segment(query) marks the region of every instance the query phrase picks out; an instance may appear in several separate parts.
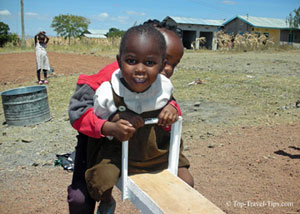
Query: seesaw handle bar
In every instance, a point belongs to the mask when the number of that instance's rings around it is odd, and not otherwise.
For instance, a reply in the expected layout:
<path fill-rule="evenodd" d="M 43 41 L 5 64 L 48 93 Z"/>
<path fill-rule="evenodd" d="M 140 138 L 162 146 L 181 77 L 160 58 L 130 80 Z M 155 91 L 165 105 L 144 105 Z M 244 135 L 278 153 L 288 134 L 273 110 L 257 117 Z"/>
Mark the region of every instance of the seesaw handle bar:
<path fill-rule="evenodd" d="M 123 141 L 122 144 L 122 167 L 121 176 L 122 194 L 122 199 L 124 200 L 129 197 L 127 188 L 128 182 L 128 141 Z M 158 118 L 148 118 L 144 119 L 144 124 L 146 125 L 153 124 L 157 124 L 158 120 Z"/>
<path fill-rule="evenodd" d="M 158 118 L 145 118 L 144 121 L 145 126 L 146 125 L 153 124 L 157 124 L 158 122 Z"/>
<path fill-rule="evenodd" d="M 181 137 L 182 125 L 182 118 L 183 117 L 179 116 L 178 120 L 173 124 L 172 125 L 170 141 L 169 158 L 168 170 L 172 173 L 177 176 L 178 170 L 179 154 Z M 122 195 L 122 199 L 124 200 L 130 197 L 128 193 L 127 184 L 128 186 L 128 141 L 123 141 L 122 144 L 122 162 L 121 179 Z M 151 124 L 155 124 L 158 122 L 158 118 L 148 118 L 146 119 L 145 120 L 145 125 Z"/>

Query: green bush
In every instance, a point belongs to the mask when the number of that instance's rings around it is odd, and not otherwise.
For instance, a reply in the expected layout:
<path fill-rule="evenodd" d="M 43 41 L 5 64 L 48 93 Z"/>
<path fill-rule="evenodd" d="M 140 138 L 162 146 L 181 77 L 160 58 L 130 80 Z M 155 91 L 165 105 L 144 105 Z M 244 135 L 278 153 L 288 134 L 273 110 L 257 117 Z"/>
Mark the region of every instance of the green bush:
<path fill-rule="evenodd" d="M 110 28 L 108 33 L 106 34 L 107 38 L 120 37 L 122 37 L 125 32 L 125 31 L 120 30 L 116 28 Z"/>
<path fill-rule="evenodd" d="M 20 45 L 20 41 L 19 36 L 15 33 L 9 33 L 10 28 L 9 27 L 8 25 L 2 22 L 0 22 L 0 47 L 9 46 L 15 47 Z"/>
<path fill-rule="evenodd" d="M 0 47 L 3 47 L 5 44 L 6 43 L 9 41 L 9 31 L 10 29 L 8 25 L 2 22 L 0 22 Z"/>
<path fill-rule="evenodd" d="M 9 41 L 7 42 L 9 42 L 14 46 L 20 46 L 20 40 L 19 36 L 15 33 L 10 33 L 9 36 Z"/>

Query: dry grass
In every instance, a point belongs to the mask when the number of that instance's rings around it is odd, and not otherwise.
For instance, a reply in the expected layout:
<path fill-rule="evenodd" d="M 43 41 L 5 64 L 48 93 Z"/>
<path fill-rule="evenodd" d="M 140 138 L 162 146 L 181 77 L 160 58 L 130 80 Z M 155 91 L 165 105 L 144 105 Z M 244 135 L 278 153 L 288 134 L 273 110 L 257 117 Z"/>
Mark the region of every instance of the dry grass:
<path fill-rule="evenodd" d="M 115 38 L 89 38 L 84 37 L 80 38 L 71 38 L 71 46 L 78 45 L 86 45 L 88 46 L 93 45 L 103 47 L 118 47 L 120 42 L 120 38 L 119 37 Z M 50 38 L 48 45 L 51 46 L 69 46 L 68 44 L 68 40 L 63 38 L 64 37 L 50 37 L 49 40 Z M 34 47 L 34 39 L 32 38 L 26 40 L 26 46 L 29 47 Z"/>
<path fill-rule="evenodd" d="M 205 127 L 205 123 L 201 122 L 208 112 L 216 118 L 221 117 L 225 117 L 226 124 L 220 124 L 216 123 L 214 129 L 218 126 L 236 126 L 261 125 L 283 123 L 296 121 L 300 119 L 300 109 L 295 107 L 296 101 L 300 99 L 299 79 L 300 75 L 299 64 L 298 60 L 299 54 L 297 51 L 279 52 L 253 52 L 241 53 L 202 51 L 197 52 L 193 51 L 186 51 L 182 60 L 177 69 L 178 70 L 171 79 L 175 87 L 175 97 L 181 104 L 190 104 L 188 115 L 195 111 L 201 111 L 202 116 L 198 121 L 188 122 L 190 127 L 194 126 L 199 129 L 199 123 L 203 132 L 213 127 Z M 200 79 L 203 84 L 189 85 L 189 83 Z M 202 107 L 198 110 L 193 106 L 196 102 L 200 102 Z M 190 121 L 195 120 L 191 116 Z M 229 116 L 229 112 L 234 112 Z"/>
<path fill-rule="evenodd" d="M 47 51 L 66 52 L 78 53 L 83 54 L 92 54 L 99 55 L 114 56 L 118 51 L 121 38 L 120 37 L 112 38 L 99 39 L 93 38 L 88 38 L 84 37 L 80 39 L 81 38 L 71 38 L 71 45 L 68 45 L 68 40 L 61 37 L 51 37 L 47 46 Z M 25 49 L 21 49 L 20 45 L 15 46 L 11 43 L 7 43 L 4 48 L 1 48 L 0 51 L 5 53 L 10 52 L 30 51 L 34 51 L 35 44 L 33 38 L 26 40 L 26 45 Z"/>
<path fill-rule="evenodd" d="M 236 36 L 227 34 L 222 31 L 218 31 L 216 34 L 218 49 L 223 50 L 228 50 L 232 49 L 237 50 L 264 50 L 274 46 L 275 45 L 273 41 L 269 38 L 268 38 L 264 35 L 258 36 L 257 34 L 245 33 L 241 35 L 242 34 L 237 34 Z"/>

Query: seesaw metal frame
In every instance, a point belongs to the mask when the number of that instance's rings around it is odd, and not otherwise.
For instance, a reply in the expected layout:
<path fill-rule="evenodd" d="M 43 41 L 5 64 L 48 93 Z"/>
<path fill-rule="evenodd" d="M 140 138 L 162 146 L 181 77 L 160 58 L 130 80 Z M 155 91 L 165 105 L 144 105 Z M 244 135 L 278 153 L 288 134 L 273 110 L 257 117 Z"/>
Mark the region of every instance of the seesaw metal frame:
<path fill-rule="evenodd" d="M 143 213 L 149 213 L 158 214 L 163 213 L 157 204 L 137 185 L 128 176 L 128 141 L 122 141 L 122 164 L 121 177 L 118 182 L 117 186 L 122 192 L 122 200 L 128 199 Z M 168 170 L 177 177 L 178 170 L 179 154 L 181 140 L 182 122 L 182 118 L 180 115 L 178 119 L 173 125 L 172 124 L 170 143 L 168 165 Z M 154 119 L 149 119 L 145 120 L 145 125 L 150 124 L 156 124 L 158 120 L 157 118 L 152 118 Z"/>

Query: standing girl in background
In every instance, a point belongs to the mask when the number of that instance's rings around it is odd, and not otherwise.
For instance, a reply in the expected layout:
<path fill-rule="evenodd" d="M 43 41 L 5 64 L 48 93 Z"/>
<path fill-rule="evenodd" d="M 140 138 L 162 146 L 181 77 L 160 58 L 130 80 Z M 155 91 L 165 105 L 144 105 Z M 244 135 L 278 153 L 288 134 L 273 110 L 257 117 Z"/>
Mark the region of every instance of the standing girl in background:
<path fill-rule="evenodd" d="M 47 73 L 50 69 L 50 66 L 48 57 L 46 49 L 46 46 L 49 40 L 49 39 L 44 31 L 42 31 L 35 35 L 34 40 L 35 38 L 35 45 L 36 57 L 37 73 L 38 85 L 45 83 L 46 84 L 48 83 L 47 78 Z M 43 70 L 44 78 L 44 80 L 41 80 L 40 74 L 41 72 L 41 70 Z"/>

